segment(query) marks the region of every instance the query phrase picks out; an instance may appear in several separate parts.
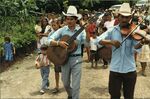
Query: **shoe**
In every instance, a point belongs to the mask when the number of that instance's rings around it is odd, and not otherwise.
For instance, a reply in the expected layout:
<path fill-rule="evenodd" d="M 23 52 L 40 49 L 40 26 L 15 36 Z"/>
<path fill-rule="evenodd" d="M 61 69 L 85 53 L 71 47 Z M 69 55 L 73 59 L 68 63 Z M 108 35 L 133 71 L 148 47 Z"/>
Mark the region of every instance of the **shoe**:
<path fill-rule="evenodd" d="M 44 90 L 40 90 L 40 93 L 43 94 L 46 92 Z"/>
<path fill-rule="evenodd" d="M 60 89 L 56 88 L 51 92 L 55 94 L 59 92 L 59 90 Z"/>

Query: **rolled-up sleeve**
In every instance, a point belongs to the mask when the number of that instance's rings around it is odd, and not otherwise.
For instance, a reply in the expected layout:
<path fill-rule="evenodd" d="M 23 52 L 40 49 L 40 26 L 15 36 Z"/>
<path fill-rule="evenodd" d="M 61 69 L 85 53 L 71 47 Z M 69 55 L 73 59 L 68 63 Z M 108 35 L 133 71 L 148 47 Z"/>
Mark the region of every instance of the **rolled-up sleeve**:
<path fill-rule="evenodd" d="M 84 44 L 86 43 L 86 32 L 87 31 L 83 30 L 80 36 L 81 43 Z"/>
<path fill-rule="evenodd" d="M 133 40 L 133 44 L 132 42 L 133 46 L 137 45 L 140 41 Z"/>
<path fill-rule="evenodd" d="M 107 39 L 111 40 L 111 31 L 113 30 L 109 29 L 111 30 L 108 30 L 99 36 L 97 37 L 96 42 L 98 46 L 103 46 L 98 43 L 102 40 L 109 40 Z"/>
<path fill-rule="evenodd" d="M 56 40 L 56 41 L 60 39 L 62 31 L 62 28 L 59 29 L 53 33 L 53 34 L 48 36 L 48 43 L 49 45 L 52 40 Z"/>
<path fill-rule="evenodd" d="M 134 45 L 132 46 L 136 46 L 140 41 L 133 40 L 132 44 Z M 134 51 L 137 51 L 135 52 L 140 53 L 142 48 L 136 49 L 133 47 Z"/>

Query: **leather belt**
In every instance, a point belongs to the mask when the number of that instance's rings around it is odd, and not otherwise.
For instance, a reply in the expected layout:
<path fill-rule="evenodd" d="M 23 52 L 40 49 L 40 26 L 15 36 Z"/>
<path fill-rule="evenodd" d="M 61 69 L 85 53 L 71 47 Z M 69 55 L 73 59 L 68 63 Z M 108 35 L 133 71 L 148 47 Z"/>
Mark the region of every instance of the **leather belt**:
<path fill-rule="evenodd" d="M 81 54 L 72 54 L 68 56 L 73 57 L 81 56 Z"/>

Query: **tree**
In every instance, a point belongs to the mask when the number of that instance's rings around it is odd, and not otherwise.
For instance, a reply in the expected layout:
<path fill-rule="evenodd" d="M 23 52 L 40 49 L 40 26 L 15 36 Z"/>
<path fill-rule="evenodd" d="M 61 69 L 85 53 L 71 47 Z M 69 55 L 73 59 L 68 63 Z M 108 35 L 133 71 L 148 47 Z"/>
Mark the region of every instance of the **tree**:
<path fill-rule="evenodd" d="M 140 1 L 138 0 L 119 0 L 119 2 L 124 3 L 125 2 L 130 3 L 130 6 L 134 6 L 137 1 Z"/>
<path fill-rule="evenodd" d="M 68 5 L 69 1 L 68 0 L 64 0 L 63 2 L 63 6 L 64 10 L 67 10 Z"/>
<path fill-rule="evenodd" d="M 1 21 L 0 25 L 0 29 L 6 31 L 11 30 L 11 28 L 13 25 L 20 24 L 20 26 L 24 26 L 22 25 L 23 23 L 28 21 L 28 22 L 32 20 L 30 20 L 31 14 L 29 17 L 29 12 L 31 11 L 35 11 L 33 10 L 37 9 L 37 7 L 35 1 L 36 0 L 1 0 L 0 3 L 0 21 Z"/>
<path fill-rule="evenodd" d="M 86 7 L 86 8 L 90 7 L 90 8 L 94 7 L 95 2 L 96 3 L 100 3 L 101 0 L 80 0 L 81 3 L 82 1 L 82 6 Z"/>

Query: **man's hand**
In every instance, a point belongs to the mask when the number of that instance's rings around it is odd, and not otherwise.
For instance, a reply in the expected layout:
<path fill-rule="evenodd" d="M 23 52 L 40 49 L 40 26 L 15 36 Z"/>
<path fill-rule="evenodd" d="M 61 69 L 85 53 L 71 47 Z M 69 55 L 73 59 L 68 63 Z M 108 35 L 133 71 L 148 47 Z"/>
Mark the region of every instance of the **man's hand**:
<path fill-rule="evenodd" d="M 117 48 L 119 48 L 121 44 L 120 42 L 116 40 L 112 40 L 111 43 L 111 44 Z"/>
<path fill-rule="evenodd" d="M 119 41 L 115 40 L 102 40 L 98 43 L 100 43 L 100 45 L 104 45 L 104 46 L 109 45 L 113 46 L 112 45 L 116 47 L 117 48 L 119 48 L 121 44 Z"/>
<path fill-rule="evenodd" d="M 58 44 L 60 46 L 63 48 L 67 49 L 69 44 L 64 41 L 59 41 Z"/>

